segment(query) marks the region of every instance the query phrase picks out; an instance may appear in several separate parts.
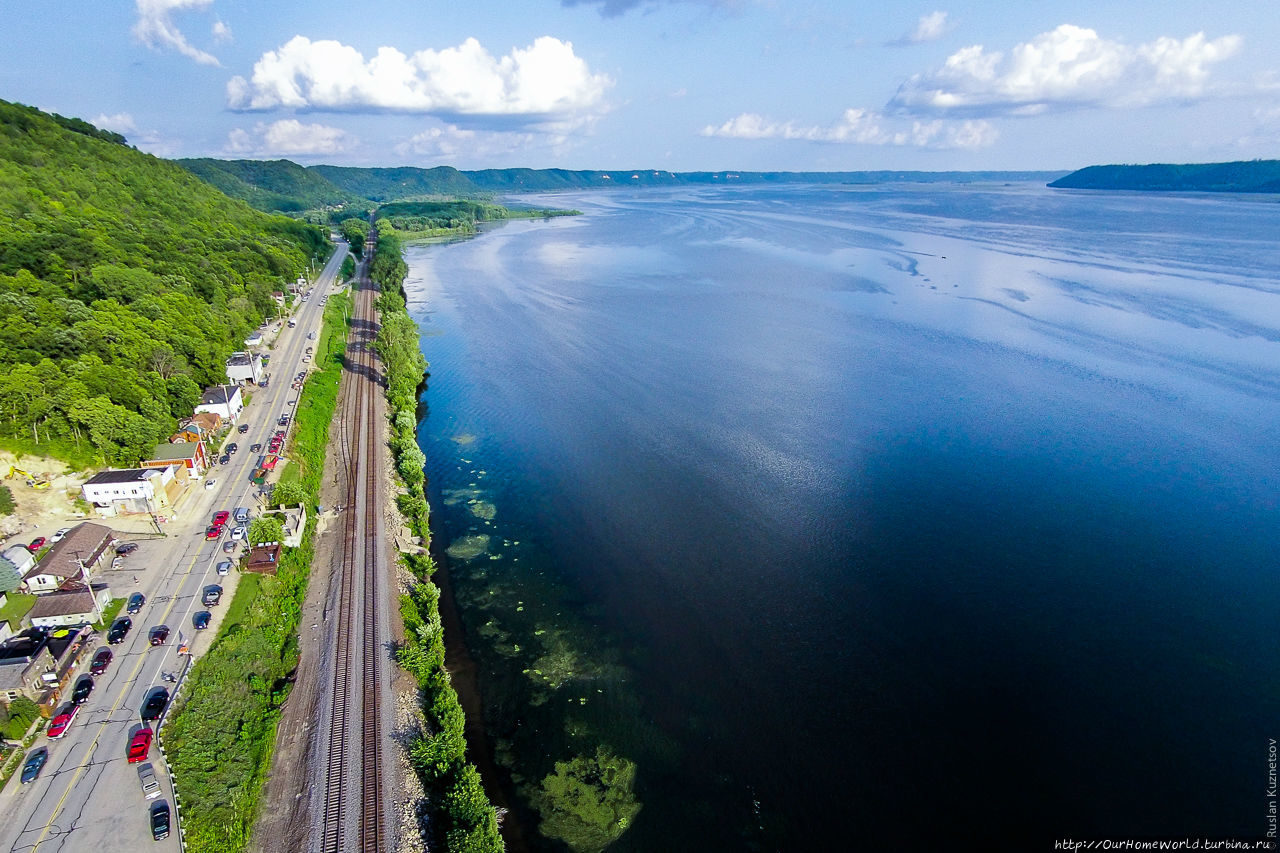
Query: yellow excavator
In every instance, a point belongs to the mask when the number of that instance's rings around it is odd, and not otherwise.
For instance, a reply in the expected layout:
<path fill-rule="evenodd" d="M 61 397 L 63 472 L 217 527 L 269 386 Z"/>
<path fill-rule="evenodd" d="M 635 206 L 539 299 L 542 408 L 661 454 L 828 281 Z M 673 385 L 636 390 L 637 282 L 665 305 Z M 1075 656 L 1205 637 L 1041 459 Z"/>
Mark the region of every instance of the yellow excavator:
<path fill-rule="evenodd" d="M 27 485 L 32 488 L 37 489 L 45 489 L 50 486 L 50 482 L 45 480 L 39 480 L 31 473 L 11 465 L 8 473 L 5 479 L 11 479 L 16 476 L 25 479 Z"/>

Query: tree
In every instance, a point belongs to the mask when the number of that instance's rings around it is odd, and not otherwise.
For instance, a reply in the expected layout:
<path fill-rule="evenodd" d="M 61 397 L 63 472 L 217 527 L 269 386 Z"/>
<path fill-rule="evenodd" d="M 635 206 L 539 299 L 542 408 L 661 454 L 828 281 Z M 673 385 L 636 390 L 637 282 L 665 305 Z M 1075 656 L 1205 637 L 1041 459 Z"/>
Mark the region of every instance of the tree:
<path fill-rule="evenodd" d="M 249 544 L 254 545 L 273 542 L 283 542 L 284 536 L 283 519 L 277 515 L 270 515 L 257 518 L 251 524 L 248 536 Z"/>
<path fill-rule="evenodd" d="M 275 507 L 294 506 L 304 503 L 307 498 L 306 491 L 300 481 L 279 482 L 272 488 L 271 499 Z"/>
<path fill-rule="evenodd" d="M 557 762 L 555 772 L 543 778 L 541 789 L 534 797 L 534 803 L 543 818 L 539 828 L 544 835 L 561 839 L 577 853 L 598 853 L 622 835 L 630 825 L 641 807 L 633 792 L 636 765 L 627 759 L 614 755 L 602 745 L 594 755 L 581 755 L 568 762 Z"/>

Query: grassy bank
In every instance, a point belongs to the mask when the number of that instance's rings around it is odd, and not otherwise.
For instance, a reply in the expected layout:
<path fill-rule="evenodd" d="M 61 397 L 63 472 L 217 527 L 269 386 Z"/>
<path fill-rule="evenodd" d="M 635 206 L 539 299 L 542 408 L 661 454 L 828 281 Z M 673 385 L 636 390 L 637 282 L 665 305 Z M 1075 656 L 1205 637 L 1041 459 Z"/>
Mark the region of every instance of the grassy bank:
<path fill-rule="evenodd" d="M 243 576 L 219 634 L 210 650 L 197 662 L 160 735 L 174 773 L 187 850 L 196 853 L 233 853 L 244 849 L 256 817 L 263 782 L 270 763 L 280 705 L 288 692 L 288 678 L 297 663 L 297 628 L 313 554 L 314 517 L 312 513 L 300 547 L 284 550 L 276 576 Z M 343 320 L 349 301 L 347 294 L 333 295 L 326 309 L 324 327 L 317 344 L 317 367 L 300 394 L 290 454 L 299 466 L 308 504 L 314 507 L 318 499 L 330 423 L 334 417 L 347 333 Z"/>
<path fill-rule="evenodd" d="M 426 844 L 429 850 L 453 853 L 495 853 L 504 849 L 494 808 L 484 792 L 478 771 L 466 758 L 465 715 L 445 669 L 443 633 L 438 606 L 439 592 L 430 577 L 435 568 L 430 556 L 424 553 L 404 557 L 416 580 L 400 603 L 407 636 L 396 658 L 415 678 L 421 692 L 427 730 L 413 739 L 409 759 L 427 794 Z M 427 366 L 419 348 L 417 327 L 407 313 L 401 287 L 407 269 L 401 257 L 401 245 L 390 229 L 380 226 L 372 270 L 381 292 L 378 303 L 382 325 L 376 344 L 387 370 L 387 393 L 392 431 L 391 444 L 404 489 L 396 501 L 416 534 L 426 543 L 429 539 L 428 506 L 425 494 L 424 456 L 416 441 L 416 402 Z"/>

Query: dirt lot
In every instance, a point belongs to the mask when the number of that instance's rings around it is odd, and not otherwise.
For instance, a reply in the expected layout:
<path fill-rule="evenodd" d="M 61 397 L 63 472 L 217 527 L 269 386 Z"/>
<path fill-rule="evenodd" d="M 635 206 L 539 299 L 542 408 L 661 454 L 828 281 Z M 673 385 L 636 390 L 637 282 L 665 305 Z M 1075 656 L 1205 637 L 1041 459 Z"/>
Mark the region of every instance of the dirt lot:
<path fill-rule="evenodd" d="M 49 537 L 58 529 L 86 520 L 86 516 L 78 511 L 73 502 L 78 495 L 80 487 L 89 475 L 77 472 L 68 472 L 64 464 L 52 459 L 23 456 L 19 461 L 12 453 L 0 452 L 0 478 L 8 475 L 12 466 L 26 471 L 38 480 L 51 483 L 47 488 L 37 489 L 27 485 L 25 476 L 16 475 L 0 481 L 9 488 L 18 507 L 14 515 L 0 516 L 0 537 L 4 540 L 4 547 L 17 543 L 24 544 L 37 536 Z"/>

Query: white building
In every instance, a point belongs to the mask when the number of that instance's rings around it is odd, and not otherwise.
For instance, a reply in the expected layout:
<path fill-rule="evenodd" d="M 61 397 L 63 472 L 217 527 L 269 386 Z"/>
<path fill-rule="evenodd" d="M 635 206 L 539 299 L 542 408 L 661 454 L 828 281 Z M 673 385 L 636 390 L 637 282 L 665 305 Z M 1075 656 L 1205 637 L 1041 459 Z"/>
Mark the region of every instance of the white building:
<path fill-rule="evenodd" d="M 218 415 L 228 422 L 234 422 L 238 417 L 244 406 L 242 393 L 239 386 L 233 385 L 219 385 L 208 389 L 204 392 L 200 404 L 194 408 L 195 413 L 210 412 Z"/>
<path fill-rule="evenodd" d="M 145 468 L 102 471 L 91 478 L 81 487 L 81 495 L 83 499 L 93 505 L 100 514 L 110 515 L 153 512 L 168 503 L 167 487 L 174 480 L 176 465 L 163 468 Z"/>
<path fill-rule="evenodd" d="M 26 546 L 14 545 L 4 550 L 0 555 L 0 590 L 7 592 L 17 589 L 22 583 L 23 578 L 26 574 L 35 564 L 35 556 Z"/>
<path fill-rule="evenodd" d="M 101 621 L 103 612 L 111 604 L 111 592 L 109 586 L 103 583 L 92 583 L 92 592 L 82 583 L 65 585 L 73 588 L 60 590 L 40 597 L 26 616 L 33 627 L 77 626 Z"/>
<path fill-rule="evenodd" d="M 226 363 L 226 373 L 229 382 L 235 384 L 250 382 L 256 385 L 260 383 L 263 373 L 263 367 L 261 356 L 256 353 L 248 352 L 237 352 L 231 354 Z"/>

